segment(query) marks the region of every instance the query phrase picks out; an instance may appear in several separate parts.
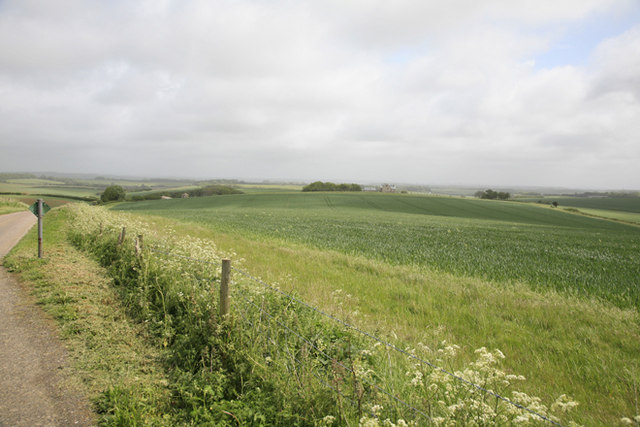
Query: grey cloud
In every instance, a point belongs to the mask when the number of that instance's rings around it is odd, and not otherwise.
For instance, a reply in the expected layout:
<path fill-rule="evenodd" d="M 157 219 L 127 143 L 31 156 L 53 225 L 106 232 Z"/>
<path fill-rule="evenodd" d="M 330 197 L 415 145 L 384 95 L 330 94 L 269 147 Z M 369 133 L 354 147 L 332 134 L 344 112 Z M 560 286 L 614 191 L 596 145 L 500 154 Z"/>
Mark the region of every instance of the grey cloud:
<path fill-rule="evenodd" d="M 539 28 L 571 24 L 600 11 L 630 6 L 628 0 L 540 1 L 534 11 L 523 1 L 474 2 L 465 0 L 443 3 L 403 0 L 396 2 L 234 1 L 54 2 L 29 0 L 2 2 L 0 12 L 0 169 L 50 170 L 53 161 L 61 170 L 108 173 L 164 174 L 194 176 L 312 179 L 378 180 L 431 183 L 458 182 L 561 184 L 571 176 L 572 184 L 601 185 L 595 173 L 585 172 L 582 162 L 603 170 L 615 165 L 621 174 L 608 176 L 607 185 L 623 186 L 631 177 L 640 182 L 639 172 L 627 172 L 640 158 L 636 120 L 639 110 L 638 28 L 602 43 L 588 65 L 536 70 L 532 58 L 554 42 L 553 32 Z"/>

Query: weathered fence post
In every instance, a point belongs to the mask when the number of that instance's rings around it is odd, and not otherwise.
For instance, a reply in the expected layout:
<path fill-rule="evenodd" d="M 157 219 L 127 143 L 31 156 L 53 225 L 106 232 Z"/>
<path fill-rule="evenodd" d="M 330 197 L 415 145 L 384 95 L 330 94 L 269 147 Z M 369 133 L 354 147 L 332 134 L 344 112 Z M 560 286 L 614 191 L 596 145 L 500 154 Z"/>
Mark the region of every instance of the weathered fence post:
<path fill-rule="evenodd" d="M 227 259 L 222 259 L 222 270 L 220 290 L 220 316 L 223 318 L 229 314 L 229 287 L 231 267 L 231 260 Z"/>
<path fill-rule="evenodd" d="M 143 244 L 143 235 L 138 235 L 135 241 L 135 253 L 136 257 L 140 257 L 142 256 Z"/>
<path fill-rule="evenodd" d="M 37 213 L 38 223 L 38 258 L 43 258 L 43 214 L 44 216 L 43 207 L 43 200 L 38 198 L 37 202 L 38 206 L 37 209 L 38 215 Z"/>
<path fill-rule="evenodd" d="M 118 239 L 117 245 L 120 246 L 123 244 L 125 237 L 126 231 L 126 227 L 123 227 Z"/>

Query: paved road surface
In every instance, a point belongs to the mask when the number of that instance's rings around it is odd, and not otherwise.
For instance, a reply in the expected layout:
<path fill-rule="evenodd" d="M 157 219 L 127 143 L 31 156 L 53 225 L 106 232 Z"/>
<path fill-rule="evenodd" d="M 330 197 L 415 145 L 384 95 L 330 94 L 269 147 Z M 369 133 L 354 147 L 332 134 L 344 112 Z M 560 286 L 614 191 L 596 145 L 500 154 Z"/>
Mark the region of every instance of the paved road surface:
<path fill-rule="evenodd" d="M 0 216 L 0 258 L 4 257 L 8 252 L 33 225 L 37 223 L 37 218 L 29 211 L 24 211 Z"/>
<path fill-rule="evenodd" d="M 4 267 L 0 267 L 0 427 L 27 426 L 86 426 L 92 424 L 92 416 L 86 399 L 76 393 L 69 393 L 61 387 L 66 359 L 66 352 L 56 335 L 54 322 L 43 313 L 26 290 L 8 273 Z M 36 222 L 36 217 L 29 211 L 0 216 L 0 259 L 4 256 Z M 34 257 L 37 256 L 37 247 L 34 247 Z"/>

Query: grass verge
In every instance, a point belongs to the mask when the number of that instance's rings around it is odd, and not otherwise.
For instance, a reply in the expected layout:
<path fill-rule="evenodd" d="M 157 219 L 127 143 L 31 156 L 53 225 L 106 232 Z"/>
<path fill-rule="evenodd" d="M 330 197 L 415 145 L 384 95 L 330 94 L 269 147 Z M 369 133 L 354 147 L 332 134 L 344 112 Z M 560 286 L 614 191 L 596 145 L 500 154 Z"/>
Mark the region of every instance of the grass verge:
<path fill-rule="evenodd" d="M 434 425 L 471 424 L 539 423 L 540 416 L 525 411 L 467 385 L 429 364 L 420 364 L 413 354 L 446 367 L 457 376 L 507 396 L 541 414 L 546 414 L 561 422 L 570 420 L 564 410 L 576 406 L 566 395 L 544 401 L 514 389 L 524 378 L 501 370 L 502 352 L 478 348 L 469 364 L 454 364 L 454 357 L 460 348 L 439 339 L 428 344 L 385 338 L 406 351 L 395 352 L 321 316 L 318 312 L 266 288 L 263 283 L 236 276 L 232 294 L 233 313 L 229 318 L 217 314 L 215 291 L 219 269 L 216 265 L 223 253 L 207 239 L 177 230 L 168 223 L 84 206 L 75 206 L 72 239 L 77 246 L 92 254 L 108 269 L 132 316 L 146 324 L 156 343 L 166 349 L 166 367 L 169 373 L 176 412 L 171 414 L 177 423 L 204 425 L 386 425 L 421 425 L 430 420 Z M 344 310 L 340 317 L 353 315 L 350 297 L 335 290 L 333 300 Z M 132 236 L 143 233 L 145 245 L 142 254 L 134 252 Z M 118 234 L 124 225 L 128 231 L 122 243 Z"/>
<path fill-rule="evenodd" d="M 13 198 L 0 197 L 0 215 L 23 211 L 28 209 L 28 205 L 20 201 Z"/>
<path fill-rule="evenodd" d="M 243 296 L 270 310 L 278 322 L 304 332 L 316 346 L 330 346 L 331 358 L 318 357 L 317 350 L 278 329 L 262 312 L 244 309 L 251 326 L 236 316 L 234 334 L 211 316 L 210 289 L 201 287 L 199 278 L 177 267 L 168 259 L 150 258 L 143 264 L 132 255 L 130 237 L 124 250 L 118 249 L 115 233 L 107 234 L 107 224 L 97 217 L 92 231 L 82 234 L 76 221 L 73 240 L 105 267 L 90 261 L 67 242 L 69 210 L 53 210 L 48 216 L 44 261 L 32 257 L 36 237 L 32 232 L 11 254 L 6 264 L 31 282 L 44 307 L 60 322 L 62 334 L 76 360 L 79 381 L 89 390 L 105 425 L 159 424 L 174 425 L 340 425 L 385 422 L 376 403 L 385 399 L 364 380 L 383 379 L 410 402 L 433 404 L 434 419 L 443 415 L 461 423 L 490 412 L 491 407 L 478 414 L 469 402 L 478 402 L 467 391 L 456 389 L 452 401 L 450 383 L 433 371 L 414 369 L 371 348 L 355 352 L 356 338 L 291 308 L 292 304 L 269 298 L 247 287 L 236 298 L 236 310 Z M 552 402 L 559 393 L 568 393 L 581 403 L 577 420 L 589 425 L 611 425 L 633 413 L 633 387 L 637 372 L 640 337 L 637 312 L 551 292 L 536 293 L 524 287 L 462 278 L 413 267 L 393 266 L 377 261 L 270 240 L 257 241 L 161 219 L 128 216 L 128 223 L 156 230 L 169 229 L 168 235 L 200 237 L 188 246 L 205 257 L 202 245 L 214 237 L 220 253 L 240 253 L 242 267 L 322 308 L 385 336 L 396 334 L 422 352 L 419 341 L 451 369 L 484 366 L 483 373 L 502 380 L 506 374 L 488 365 L 502 353 L 472 350 L 484 346 L 504 350 L 507 372 L 524 373 L 528 379 L 525 391 L 538 390 L 544 402 Z M 356 408 L 348 409 L 344 400 L 316 381 L 318 376 L 350 397 Z M 384 414 L 399 425 L 402 412 L 385 403 Z M 384 376 L 396 363 L 399 370 L 394 378 Z M 462 348 L 441 344 L 445 340 L 463 344 Z M 492 419 L 513 415 L 504 409 Z"/>
<path fill-rule="evenodd" d="M 219 232 L 193 224 L 180 224 L 154 216 L 153 221 L 160 226 L 171 224 L 177 234 L 189 234 L 215 240 L 219 249 L 238 252 L 247 270 L 258 272 L 265 281 L 279 284 L 285 290 L 295 292 L 312 304 L 341 316 L 350 316 L 355 311 L 360 313 L 356 321 L 369 330 L 395 334 L 408 342 L 433 342 L 444 340 L 462 345 L 456 361 L 458 367 L 472 359 L 474 349 L 484 346 L 501 349 L 508 357 L 504 362 L 507 371 L 522 374 L 528 379 L 524 390 L 548 400 L 565 392 L 582 404 L 574 420 L 587 425 L 616 425 L 622 417 L 635 414 L 640 380 L 640 317 L 635 309 L 621 309 L 606 302 L 549 291 L 533 291 L 524 284 L 508 284 L 446 274 L 419 267 L 395 266 L 386 263 L 331 251 L 318 250 L 276 239 L 250 239 L 239 235 Z M 342 306 L 336 303 L 331 293 L 339 289 L 354 297 Z"/>
<path fill-rule="evenodd" d="M 39 303 L 57 322 L 61 337 L 72 362 L 70 380 L 93 400 L 101 425 L 152 425 L 163 424 L 163 413 L 169 402 L 169 392 L 160 361 L 160 352 L 148 343 L 147 334 L 142 326 L 131 321 L 121 304 L 119 299 L 105 270 L 72 246 L 67 240 L 68 212 L 56 209 L 48 213 L 45 234 L 45 259 L 38 259 L 33 252 L 37 245 L 37 231 L 33 228 L 4 260 L 4 265 L 11 271 L 19 274 L 21 280 L 30 286 Z"/>

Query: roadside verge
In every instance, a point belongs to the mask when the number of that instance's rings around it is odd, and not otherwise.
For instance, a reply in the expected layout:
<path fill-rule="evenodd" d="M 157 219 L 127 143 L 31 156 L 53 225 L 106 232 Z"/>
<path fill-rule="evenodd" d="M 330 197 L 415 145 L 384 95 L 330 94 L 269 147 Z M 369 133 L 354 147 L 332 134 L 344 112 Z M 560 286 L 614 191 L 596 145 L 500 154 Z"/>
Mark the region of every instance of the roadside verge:
<path fill-rule="evenodd" d="M 70 245 L 66 237 L 66 211 L 55 209 L 48 214 L 45 235 L 45 259 L 38 259 L 33 251 L 37 246 L 37 234 L 33 228 L 4 259 L 4 265 L 8 270 L 17 274 L 23 284 L 25 294 L 31 294 L 35 300 L 53 320 L 48 320 L 57 331 L 57 337 L 63 341 L 66 362 L 61 387 L 77 391 L 87 396 L 92 403 L 93 409 L 85 419 L 85 425 L 97 423 L 111 425 L 162 424 L 159 412 L 168 399 L 166 384 L 158 364 L 159 354 L 145 343 L 145 335 L 142 327 L 131 322 L 122 308 L 104 270 Z M 34 425 L 64 425 L 64 423 L 54 422 Z"/>

